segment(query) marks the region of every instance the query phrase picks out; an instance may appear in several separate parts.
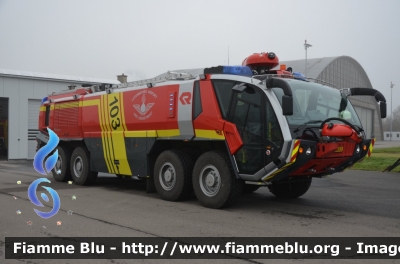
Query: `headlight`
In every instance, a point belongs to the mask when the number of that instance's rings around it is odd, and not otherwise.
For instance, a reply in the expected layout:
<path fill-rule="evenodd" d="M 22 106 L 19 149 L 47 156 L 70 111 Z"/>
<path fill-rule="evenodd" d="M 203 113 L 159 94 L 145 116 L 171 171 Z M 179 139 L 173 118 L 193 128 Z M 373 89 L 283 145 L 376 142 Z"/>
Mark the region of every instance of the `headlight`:
<path fill-rule="evenodd" d="M 359 145 L 357 145 L 356 149 L 356 153 L 360 153 L 360 149 L 361 150 Z"/>
<path fill-rule="evenodd" d="M 312 152 L 311 148 L 309 146 L 308 149 L 306 151 L 306 155 L 310 155 Z"/>

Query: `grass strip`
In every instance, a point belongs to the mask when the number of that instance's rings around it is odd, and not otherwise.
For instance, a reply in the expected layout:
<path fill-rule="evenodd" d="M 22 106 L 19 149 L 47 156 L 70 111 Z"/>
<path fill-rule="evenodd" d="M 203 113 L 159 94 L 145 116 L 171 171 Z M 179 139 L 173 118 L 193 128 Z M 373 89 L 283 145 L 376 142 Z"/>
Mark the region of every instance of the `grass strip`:
<path fill-rule="evenodd" d="M 361 162 L 356 163 L 351 169 L 356 170 L 380 171 L 382 171 L 395 162 L 396 162 L 396 160 L 400 158 L 400 148 L 393 148 L 389 149 L 378 149 L 374 150 L 371 156 L 372 157 L 366 158 Z M 400 172 L 400 164 L 399 166 L 392 170 L 392 172 Z M 390 149 L 399 149 L 399 152 L 395 152 Z"/>

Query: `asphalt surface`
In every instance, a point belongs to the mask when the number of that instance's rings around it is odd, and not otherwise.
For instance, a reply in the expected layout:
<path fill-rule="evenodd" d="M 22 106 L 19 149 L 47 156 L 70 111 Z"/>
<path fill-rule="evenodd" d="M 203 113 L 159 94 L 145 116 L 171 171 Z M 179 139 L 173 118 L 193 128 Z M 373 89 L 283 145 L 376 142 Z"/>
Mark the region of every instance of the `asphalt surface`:
<path fill-rule="evenodd" d="M 394 260 L 243 260 L 236 259 L 224 260 L 35 260 L 4 260 L 4 245 L 5 237 L 95 237 L 99 236 L 114 237 L 302 237 L 350 237 L 399 236 L 400 228 L 400 174 L 349 170 L 323 179 L 314 179 L 311 188 L 303 197 L 293 200 L 278 200 L 264 187 L 251 194 L 243 195 L 235 206 L 222 210 L 215 210 L 202 207 L 195 198 L 182 202 L 169 202 L 161 200 L 156 193 L 146 193 L 145 184 L 132 180 L 121 180 L 112 175 L 100 174 L 95 186 L 86 187 L 55 182 L 49 174 L 50 183 L 46 185 L 57 191 L 61 200 L 61 209 L 57 215 L 49 219 L 41 219 L 33 210 L 34 206 L 28 198 L 27 191 L 29 185 L 36 179 L 42 176 L 32 168 L 31 162 L 14 163 L 0 160 L 0 263 L 211 263 L 339 263 L 399 263 Z M 62 225 L 57 225 L 57 221 L 61 221 Z M 50 200 L 48 212 L 52 204 Z M 16 214 L 17 209 L 22 214 Z M 67 211 L 73 211 L 71 216 Z M 76 195 L 76 200 L 71 199 Z"/>

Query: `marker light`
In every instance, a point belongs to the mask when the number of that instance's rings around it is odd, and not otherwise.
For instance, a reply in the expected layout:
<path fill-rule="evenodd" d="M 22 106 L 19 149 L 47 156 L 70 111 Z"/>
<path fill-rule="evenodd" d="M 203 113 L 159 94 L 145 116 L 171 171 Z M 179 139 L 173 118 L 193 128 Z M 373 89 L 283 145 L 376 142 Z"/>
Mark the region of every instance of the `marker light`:
<path fill-rule="evenodd" d="M 365 151 L 367 150 L 367 146 L 365 144 L 363 147 L 364 152 Z"/>
<path fill-rule="evenodd" d="M 299 147 L 299 150 L 298 150 L 300 154 L 302 154 L 304 150 L 303 147 Z"/>

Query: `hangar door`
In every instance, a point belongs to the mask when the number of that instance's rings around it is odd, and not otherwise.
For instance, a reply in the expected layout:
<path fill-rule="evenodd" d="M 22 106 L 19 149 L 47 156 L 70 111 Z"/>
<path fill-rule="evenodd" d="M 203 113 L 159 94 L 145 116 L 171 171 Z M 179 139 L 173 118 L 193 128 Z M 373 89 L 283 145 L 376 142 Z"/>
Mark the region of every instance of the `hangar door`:
<path fill-rule="evenodd" d="M 371 136 L 373 132 L 373 112 L 372 110 L 357 106 L 353 106 L 356 111 L 365 131 L 368 138 L 371 138 Z"/>
<path fill-rule="evenodd" d="M 36 148 L 37 144 L 36 137 L 39 131 L 38 127 L 39 113 L 41 102 L 41 100 L 35 100 L 31 99 L 29 100 L 28 101 L 28 138 L 27 155 L 27 159 L 34 159 L 34 157 L 36 153 Z"/>
<path fill-rule="evenodd" d="M 8 149 L 8 98 L 0 98 L 0 160 L 3 159 L 7 159 Z"/>

